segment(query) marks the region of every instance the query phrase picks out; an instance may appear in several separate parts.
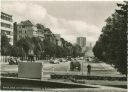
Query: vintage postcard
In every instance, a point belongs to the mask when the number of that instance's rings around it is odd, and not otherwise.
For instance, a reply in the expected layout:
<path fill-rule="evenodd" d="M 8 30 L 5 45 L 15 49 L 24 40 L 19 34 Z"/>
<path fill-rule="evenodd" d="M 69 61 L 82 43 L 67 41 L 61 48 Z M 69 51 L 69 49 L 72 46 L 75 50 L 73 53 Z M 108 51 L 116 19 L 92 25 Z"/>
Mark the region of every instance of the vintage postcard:
<path fill-rule="evenodd" d="M 128 33 L 128 1 L 94 1 L 78 0 L 70 1 L 60 0 L 62 1 L 56 0 L 45 1 L 43 0 L 1 0 L 1 29 L 0 34 L 1 47 L 0 51 L 1 75 L 1 91 L 31 91 L 54 92 L 127 92 L 127 59 L 128 41 L 127 37 Z"/>

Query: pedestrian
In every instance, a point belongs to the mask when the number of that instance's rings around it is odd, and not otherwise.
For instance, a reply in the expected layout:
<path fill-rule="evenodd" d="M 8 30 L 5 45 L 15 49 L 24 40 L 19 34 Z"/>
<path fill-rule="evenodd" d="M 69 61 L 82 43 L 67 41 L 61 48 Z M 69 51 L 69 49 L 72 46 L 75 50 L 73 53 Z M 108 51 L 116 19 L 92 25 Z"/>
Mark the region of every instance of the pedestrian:
<path fill-rule="evenodd" d="M 91 65 L 89 63 L 87 66 L 87 75 L 90 76 L 91 72 Z"/>

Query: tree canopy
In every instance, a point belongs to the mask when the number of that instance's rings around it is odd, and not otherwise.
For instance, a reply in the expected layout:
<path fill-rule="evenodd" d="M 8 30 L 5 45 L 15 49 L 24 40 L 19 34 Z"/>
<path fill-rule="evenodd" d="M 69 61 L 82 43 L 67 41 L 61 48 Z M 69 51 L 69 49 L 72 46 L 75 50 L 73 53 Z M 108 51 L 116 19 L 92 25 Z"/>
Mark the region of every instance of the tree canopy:
<path fill-rule="evenodd" d="M 124 2 L 123 4 L 117 4 L 120 9 L 115 11 L 115 13 L 111 15 L 111 16 L 106 19 L 106 24 L 102 29 L 102 34 L 100 36 L 93 49 L 94 55 L 99 59 L 107 63 L 114 65 L 115 68 L 121 73 L 127 75 L 127 22 L 128 2 Z"/>

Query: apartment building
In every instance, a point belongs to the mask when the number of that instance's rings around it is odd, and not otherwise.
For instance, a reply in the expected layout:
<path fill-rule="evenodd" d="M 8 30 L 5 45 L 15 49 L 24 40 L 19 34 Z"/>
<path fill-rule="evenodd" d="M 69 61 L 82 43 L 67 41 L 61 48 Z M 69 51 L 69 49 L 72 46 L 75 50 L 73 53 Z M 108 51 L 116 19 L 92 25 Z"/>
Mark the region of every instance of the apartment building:
<path fill-rule="evenodd" d="M 24 21 L 19 22 L 21 23 L 16 23 L 15 21 L 14 26 L 14 43 L 21 39 L 21 38 L 30 37 L 30 38 L 33 37 L 38 37 L 38 30 L 36 25 L 33 25 L 35 24 L 28 20 Z"/>
<path fill-rule="evenodd" d="M 42 41 L 43 41 L 45 37 L 44 33 L 46 32 L 44 31 L 45 27 L 41 24 L 36 24 L 37 30 L 37 35 L 41 40 Z"/>
<path fill-rule="evenodd" d="M 55 37 L 57 41 L 57 45 L 60 46 L 62 46 L 62 41 L 60 35 L 61 34 L 54 34 Z"/>
<path fill-rule="evenodd" d="M 9 40 L 9 42 L 12 46 L 13 44 L 13 20 L 12 15 L 2 12 L 1 13 L 1 22 L 0 20 L 1 24 L 1 30 L 0 34 L 3 35 L 3 34 L 7 36 Z"/>

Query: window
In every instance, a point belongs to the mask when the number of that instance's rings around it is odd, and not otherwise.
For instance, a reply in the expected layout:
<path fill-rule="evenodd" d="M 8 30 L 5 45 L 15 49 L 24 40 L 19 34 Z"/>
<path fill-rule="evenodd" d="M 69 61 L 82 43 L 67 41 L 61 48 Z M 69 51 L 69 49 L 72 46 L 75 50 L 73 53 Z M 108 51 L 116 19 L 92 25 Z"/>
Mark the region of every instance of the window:
<path fill-rule="evenodd" d="M 1 26 L 7 28 L 11 28 L 11 24 L 9 24 L 1 22 Z"/>
<path fill-rule="evenodd" d="M 6 31 L 6 34 L 9 35 L 10 35 L 11 32 L 10 31 Z"/>
<path fill-rule="evenodd" d="M 20 28 L 22 28 L 22 26 L 17 26 Z"/>
<path fill-rule="evenodd" d="M 1 30 L 1 34 L 4 34 L 5 32 L 5 30 Z"/>
<path fill-rule="evenodd" d="M 11 38 L 8 38 L 9 43 L 11 40 Z"/>
<path fill-rule="evenodd" d="M 1 13 L 1 19 L 4 19 L 4 17 Z"/>
<path fill-rule="evenodd" d="M 10 16 L 6 16 L 2 14 L 1 15 L 1 19 L 12 22 L 12 18 Z"/>
<path fill-rule="evenodd" d="M 6 30 L 1 30 L 1 32 L 2 34 L 11 35 L 11 32 Z"/>
<path fill-rule="evenodd" d="M 22 33 L 22 30 L 18 30 L 18 33 Z"/>
<path fill-rule="evenodd" d="M 22 28 L 25 28 L 25 25 L 22 25 Z"/>
<path fill-rule="evenodd" d="M 19 39 L 23 38 L 21 37 L 23 36 L 19 35 Z"/>

